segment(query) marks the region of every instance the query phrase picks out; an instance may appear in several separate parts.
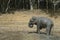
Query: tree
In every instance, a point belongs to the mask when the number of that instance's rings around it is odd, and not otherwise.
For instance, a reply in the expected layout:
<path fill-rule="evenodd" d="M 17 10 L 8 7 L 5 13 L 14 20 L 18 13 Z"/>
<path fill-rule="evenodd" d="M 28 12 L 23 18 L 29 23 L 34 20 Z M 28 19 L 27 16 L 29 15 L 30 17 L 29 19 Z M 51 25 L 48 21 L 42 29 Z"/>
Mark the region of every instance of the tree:
<path fill-rule="evenodd" d="M 10 5 L 10 0 L 8 0 L 6 10 L 5 8 L 5 12 L 7 12 L 10 6 L 9 3 Z"/>
<path fill-rule="evenodd" d="M 32 0 L 28 0 L 30 1 L 30 10 L 33 10 L 33 7 Z"/>

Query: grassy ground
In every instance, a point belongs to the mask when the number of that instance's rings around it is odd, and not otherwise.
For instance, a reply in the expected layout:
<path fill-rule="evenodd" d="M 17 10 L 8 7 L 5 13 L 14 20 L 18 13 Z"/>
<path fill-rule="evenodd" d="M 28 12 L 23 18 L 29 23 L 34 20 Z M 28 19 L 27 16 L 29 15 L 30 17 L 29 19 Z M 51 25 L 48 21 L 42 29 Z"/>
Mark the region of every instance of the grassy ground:
<path fill-rule="evenodd" d="M 59 17 L 56 19 L 52 17 L 48 17 L 50 16 L 48 15 L 43 11 L 39 10 L 34 10 L 32 11 L 16 11 L 15 14 L 4 14 L 0 16 L 0 40 L 60 40 L 60 34 L 59 36 L 60 32 L 60 17 Z M 29 19 L 33 16 L 41 16 L 49 18 L 52 20 L 53 20 L 54 24 L 54 28 L 52 30 L 52 35 L 50 36 L 49 37 L 43 34 L 39 34 L 35 33 L 36 31 L 36 26 L 32 28 L 30 28 L 28 27 L 28 23 Z M 42 29 L 44 30 L 40 30 L 43 32 L 45 32 L 45 29 Z"/>

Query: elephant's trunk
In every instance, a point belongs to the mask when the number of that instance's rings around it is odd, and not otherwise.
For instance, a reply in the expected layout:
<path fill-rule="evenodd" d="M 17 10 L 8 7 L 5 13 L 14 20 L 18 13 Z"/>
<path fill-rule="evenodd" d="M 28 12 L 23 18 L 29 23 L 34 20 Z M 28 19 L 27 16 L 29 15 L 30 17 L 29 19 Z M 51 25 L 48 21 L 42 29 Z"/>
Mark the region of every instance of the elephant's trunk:
<path fill-rule="evenodd" d="M 33 25 L 30 21 L 28 25 L 31 29 L 33 26 Z"/>

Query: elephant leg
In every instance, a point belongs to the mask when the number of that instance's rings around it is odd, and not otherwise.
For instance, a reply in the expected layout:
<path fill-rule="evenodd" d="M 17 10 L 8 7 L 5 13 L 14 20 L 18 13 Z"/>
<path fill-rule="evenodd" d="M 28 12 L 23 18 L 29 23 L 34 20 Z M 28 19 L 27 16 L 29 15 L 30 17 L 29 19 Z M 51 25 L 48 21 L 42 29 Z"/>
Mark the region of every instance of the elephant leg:
<path fill-rule="evenodd" d="M 40 34 L 40 25 L 38 23 L 37 28 L 37 33 Z"/>
<path fill-rule="evenodd" d="M 48 36 L 49 35 L 51 34 L 51 27 L 49 26 L 48 25 L 46 31 Z"/>
<path fill-rule="evenodd" d="M 49 33 L 50 36 L 51 34 L 52 26 L 50 26 Z"/>
<path fill-rule="evenodd" d="M 37 29 L 37 33 L 40 34 L 40 30 L 38 26 Z"/>

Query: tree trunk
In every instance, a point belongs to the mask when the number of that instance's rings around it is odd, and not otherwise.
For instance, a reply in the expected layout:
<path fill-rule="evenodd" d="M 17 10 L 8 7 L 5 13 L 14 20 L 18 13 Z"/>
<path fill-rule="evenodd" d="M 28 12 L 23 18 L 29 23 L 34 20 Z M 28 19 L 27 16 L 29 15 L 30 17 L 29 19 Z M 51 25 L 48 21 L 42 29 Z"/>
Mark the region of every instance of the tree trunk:
<path fill-rule="evenodd" d="M 30 1 L 30 10 L 33 10 L 33 7 L 32 0 L 28 0 Z"/>
<path fill-rule="evenodd" d="M 8 0 L 7 7 L 5 11 L 6 13 L 8 11 L 9 7 L 10 0 Z"/>
<path fill-rule="evenodd" d="M 39 10 L 39 0 L 38 1 L 37 9 L 38 8 Z"/>

